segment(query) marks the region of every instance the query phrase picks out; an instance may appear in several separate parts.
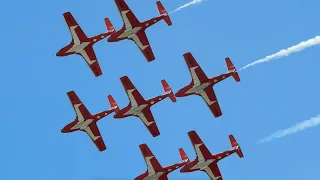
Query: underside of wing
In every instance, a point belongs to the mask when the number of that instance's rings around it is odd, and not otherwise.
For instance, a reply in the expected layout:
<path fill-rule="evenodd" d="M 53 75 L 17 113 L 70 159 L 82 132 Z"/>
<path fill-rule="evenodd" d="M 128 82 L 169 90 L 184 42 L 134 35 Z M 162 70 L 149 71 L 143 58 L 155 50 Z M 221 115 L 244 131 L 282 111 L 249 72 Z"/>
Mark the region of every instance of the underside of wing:
<path fill-rule="evenodd" d="M 221 175 L 220 171 L 216 163 L 213 163 L 203 170 L 204 171 L 207 173 L 211 180 L 223 180 L 222 176 Z"/>
<path fill-rule="evenodd" d="M 84 119 L 90 119 L 92 116 L 80 99 L 74 91 L 69 91 L 67 94 L 72 105 L 77 116 L 79 122 L 86 120 Z"/>
<path fill-rule="evenodd" d="M 153 61 L 155 58 L 154 54 L 151 47 L 147 37 L 144 31 L 140 31 L 136 33 L 136 35 L 131 37 L 131 38 L 135 43 L 141 51 L 147 60 L 149 62 Z"/>
<path fill-rule="evenodd" d="M 136 106 L 144 103 L 145 101 L 141 94 L 140 93 L 136 88 L 135 86 L 131 81 L 128 76 L 124 76 L 120 78 L 120 80 L 130 101 L 131 105 L 132 106 Z"/>
<path fill-rule="evenodd" d="M 137 26 L 139 25 L 139 21 L 138 20 L 126 3 L 125 0 L 115 0 L 115 2 L 117 6 L 123 21 L 126 27 L 126 29 L 129 29 L 133 27 L 131 26 Z"/>
<path fill-rule="evenodd" d="M 206 146 L 196 132 L 197 131 L 192 131 L 188 132 L 189 139 L 190 139 L 194 149 L 197 155 L 198 162 L 199 161 L 203 161 L 211 158 L 212 156 L 210 152 L 207 148 Z"/>
<path fill-rule="evenodd" d="M 99 63 L 96 57 L 94 50 L 92 46 L 88 46 L 78 53 L 84 58 L 84 59 L 96 77 L 102 75 L 102 71 L 100 67 Z"/>
<path fill-rule="evenodd" d="M 141 113 L 138 116 L 142 121 L 154 138 L 155 137 L 157 136 L 160 135 L 159 129 L 158 128 L 151 111 L 150 108 L 147 108 L 143 109 Z"/>
<path fill-rule="evenodd" d="M 151 174 L 153 174 L 157 172 L 161 172 L 163 169 L 161 165 L 160 164 L 157 159 L 147 145 L 148 144 L 142 144 L 138 147 L 140 147 L 140 150 L 143 156 L 148 169 L 148 173 Z"/>
<path fill-rule="evenodd" d="M 81 42 L 85 41 L 87 38 L 81 27 L 79 25 L 73 16 L 70 12 L 67 12 L 63 14 L 65 20 L 69 29 L 71 35 L 73 39 L 74 44 L 79 44 Z"/>
<path fill-rule="evenodd" d="M 207 77 L 200 66 L 199 65 L 193 56 L 190 52 L 183 54 L 186 63 L 188 67 L 190 74 L 193 80 L 193 83 L 196 84 L 204 83 L 208 78 Z"/>
<path fill-rule="evenodd" d="M 89 136 L 94 143 L 97 147 L 100 150 L 98 151 L 103 151 L 107 148 L 106 147 L 98 127 L 97 127 L 96 123 L 94 123 L 90 125 L 86 128 L 84 130 Z"/>
<path fill-rule="evenodd" d="M 220 117 L 222 115 L 222 111 L 221 110 L 218 102 L 216 96 L 212 87 L 207 87 L 205 90 L 200 93 L 200 95 L 205 101 L 208 106 L 215 117 Z"/>

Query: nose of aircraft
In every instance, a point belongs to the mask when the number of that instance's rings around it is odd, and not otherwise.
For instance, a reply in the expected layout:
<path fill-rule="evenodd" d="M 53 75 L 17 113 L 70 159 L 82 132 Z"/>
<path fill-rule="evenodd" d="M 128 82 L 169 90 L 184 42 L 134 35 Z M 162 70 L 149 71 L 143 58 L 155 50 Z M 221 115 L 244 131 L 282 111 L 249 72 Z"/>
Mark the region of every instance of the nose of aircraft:
<path fill-rule="evenodd" d="M 114 116 L 114 118 L 120 118 L 120 116 L 117 112 Z"/>
<path fill-rule="evenodd" d="M 68 129 L 66 125 L 61 131 L 61 133 L 68 133 Z"/>
<path fill-rule="evenodd" d="M 175 97 L 182 97 L 183 93 L 182 94 L 182 89 L 180 90 L 175 93 Z"/>
<path fill-rule="evenodd" d="M 56 56 L 63 56 L 63 48 L 59 50 L 56 54 Z"/>

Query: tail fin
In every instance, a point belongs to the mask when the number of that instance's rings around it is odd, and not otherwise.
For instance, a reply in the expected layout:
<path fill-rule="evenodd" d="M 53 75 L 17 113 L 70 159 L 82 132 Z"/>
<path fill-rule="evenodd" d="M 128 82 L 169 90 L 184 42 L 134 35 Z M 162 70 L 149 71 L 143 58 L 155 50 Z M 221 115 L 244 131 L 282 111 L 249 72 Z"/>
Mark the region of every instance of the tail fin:
<path fill-rule="evenodd" d="M 189 158 L 186 154 L 182 148 L 179 148 L 179 152 L 181 160 L 184 162 L 190 162 Z"/>
<path fill-rule="evenodd" d="M 234 135 L 229 135 L 230 145 L 231 143 L 232 148 L 235 148 L 236 150 L 237 155 L 241 158 L 244 157 L 241 149 L 240 146 L 236 140 L 233 136 Z"/>
<path fill-rule="evenodd" d="M 231 61 L 229 57 L 225 58 L 226 63 L 227 67 L 227 68 L 229 72 L 234 71 L 232 75 L 232 76 L 235 80 L 237 82 L 241 81 L 240 80 L 240 78 L 236 69 Z"/>
<path fill-rule="evenodd" d="M 108 99 L 112 110 L 113 108 L 116 113 L 120 111 L 119 107 L 114 99 L 111 95 L 108 95 Z"/>
<path fill-rule="evenodd" d="M 161 2 L 159 1 L 157 1 L 156 3 L 157 5 L 158 11 L 160 15 L 160 16 L 164 16 L 164 18 L 163 18 L 165 22 L 166 22 L 169 27 L 170 25 L 171 27 L 172 23 L 167 11 L 166 10 L 163 6 Z"/>
<path fill-rule="evenodd" d="M 172 102 L 176 102 L 176 99 L 172 90 L 169 86 L 167 82 L 165 80 L 161 80 L 162 85 L 163 87 L 163 91 L 164 89 L 165 94 L 170 94 L 168 96 Z"/>
<path fill-rule="evenodd" d="M 107 27 L 108 31 L 111 31 L 109 32 L 114 31 L 115 31 L 115 30 L 111 22 L 108 18 L 103 19 L 105 20 L 105 23 Z"/>

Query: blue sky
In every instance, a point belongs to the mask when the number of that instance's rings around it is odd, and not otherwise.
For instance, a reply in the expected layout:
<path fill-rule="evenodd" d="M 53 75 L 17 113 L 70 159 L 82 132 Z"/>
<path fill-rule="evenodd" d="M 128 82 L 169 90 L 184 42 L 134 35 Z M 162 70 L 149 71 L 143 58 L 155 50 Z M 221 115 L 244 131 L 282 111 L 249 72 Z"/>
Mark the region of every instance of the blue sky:
<path fill-rule="evenodd" d="M 319 180 L 319 157 L 314 149 L 318 149 L 319 128 L 314 128 L 264 144 L 256 144 L 258 139 L 319 114 L 318 99 L 320 88 L 318 84 L 319 45 L 283 58 L 249 68 L 239 72 L 241 82 L 237 83 L 230 78 L 216 85 L 215 89 L 223 114 L 221 118 L 214 118 L 202 99 L 196 96 L 180 98 L 173 104 L 168 98 L 153 107 L 152 111 L 161 133 L 159 137 L 153 139 L 138 118 L 129 118 L 116 120 L 109 116 L 97 123 L 108 149 L 100 154 L 85 133 L 60 134 L 60 130 L 76 117 L 66 94 L 70 89 L 75 91 L 92 114 L 108 109 L 107 95 L 112 94 L 121 107 L 127 106 L 128 100 L 119 79 L 123 75 L 128 75 L 144 97 L 148 98 L 162 93 L 160 80 L 165 78 L 175 92 L 191 81 L 182 53 L 191 52 L 209 77 L 226 72 L 224 58 L 229 56 L 238 69 L 256 60 L 318 35 L 320 28 L 318 21 L 318 9 L 320 2 L 315 0 L 303 1 L 299 0 L 283 1 L 272 0 L 266 1 L 218 1 L 210 0 L 198 5 L 191 6 L 170 16 L 173 24 L 170 28 L 163 21 L 146 30 L 156 58 L 154 62 L 148 63 L 132 41 L 122 41 L 117 43 L 99 42 L 94 47 L 104 74 L 96 79 L 80 56 L 55 57 L 55 53 L 70 42 L 71 38 L 62 15 L 69 10 L 89 37 L 106 31 L 103 19 L 108 16 L 116 29 L 122 28 L 122 22 L 114 2 L 93 0 L 89 2 L 72 0 L 41 1 L 37 0 L 21 1 L 13 0 L 3 2 L 1 14 L 1 47 L 0 74 L 2 86 L 0 97 L 2 126 L 1 131 L 0 166 L 2 179 L 7 180 L 29 179 L 38 180 L 74 179 L 81 180 L 132 179 L 146 170 L 138 145 L 146 142 L 163 166 L 179 162 L 178 148 L 182 147 L 193 161 L 195 154 L 186 132 L 196 130 L 212 153 L 223 151 L 229 148 L 228 135 L 233 134 L 240 144 L 245 157 L 240 160 L 235 154 L 219 162 L 219 167 L 225 180 L 241 179 L 296 179 Z M 154 1 L 126 1 L 140 21 L 159 15 Z M 204 172 L 196 172 L 183 174 L 178 171 L 169 174 L 169 179 L 209 179 Z M 162 0 L 166 10 L 171 11 L 189 1 L 183 0 L 172 1 Z"/>

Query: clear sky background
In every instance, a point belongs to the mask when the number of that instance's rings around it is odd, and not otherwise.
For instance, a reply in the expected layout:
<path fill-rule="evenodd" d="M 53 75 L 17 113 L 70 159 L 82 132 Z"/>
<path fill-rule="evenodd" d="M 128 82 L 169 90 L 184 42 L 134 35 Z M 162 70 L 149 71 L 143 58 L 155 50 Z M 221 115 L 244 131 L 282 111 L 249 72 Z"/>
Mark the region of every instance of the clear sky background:
<path fill-rule="evenodd" d="M 237 180 L 242 179 L 255 180 L 284 179 L 299 180 L 304 179 L 319 180 L 319 127 L 313 128 L 263 144 L 257 144 L 258 140 L 278 130 L 286 128 L 317 115 L 319 111 L 319 45 L 286 57 L 240 71 L 241 82 L 237 83 L 231 78 L 216 85 L 215 89 L 223 114 L 221 118 L 214 118 L 202 99 L 197 96 L 178 98 L 176 104 L 167 99 L 154 106 L 152 111 L 161 133 L 159 137 L 153 138 L 138 118 L 113 119 L 113 114 L 99 121 L 98 125 L 107 147 L 106 151 L 100 153 L 85 133 L 79 132 L 61 135 L 60 130 L 76 117 L 66 93 L 71 90 L 75 91 L 92 114 L 109 109 L 107 95 L 112 94 L 121 108 L 128 104 L 128 99 L 119 80 L 121 76 L 127 75 L 146 99 L 162 93 L 161 80 L 165 78 L 175 92 L 189 83 L 191 79 L 182 55 L 187 52 L 192 53 L 208 77 L 226 72 L 225 57 L 229 56 L 238 69 L 256 60 L 318 35 L 320 29 L 318 13 L 320 2 L 315 0 L 299 0 L 283 1 L 275 0 L 263 1 L 245 0 L 241 1 L 231 0 L 219 1 L 211 0 L 192 6 L 173 14 L 171 18 L 173 25 L 169 28 L 163 21 L 151 27 L 146 32 L 156 57 L 154 62 L 148 63 L 134 43 L 128 40 L 115 43 L 99 42 L 94 47 L 103 72 L 101 77 L 95 78 L 90 70 L 80 56 L 56 57 L 55 53 L 72 40 L 62 14 L 70 10 L 88 37 L 107 31 L 103 19 L 107 16 L 118 30 L 123 24 L 114 2 L 110 0 L 97 0 L 87 1 L 65 0 L 45 1 L 34 0 L 24 1 L 13 0 L 3 2 L 1 6 L 1 53 L 0 64 L 1 90 L 0 99 L 1 125 L 0 172 L 3 180 L 31 179 L 36 180 L 86 180 L 131 179 L 146 171 L 146 167 L 138 145 L 146 142 L 159 161 L 164 166 L 179 162 L 178 148 L 182 147 L 193 161 L 195 154 L 187 134 L 191 130 L 196 130 L 212 153 L 220 152 L 230 148 L 228 135 L 233 134 L 240 144 L 245 157 L 240 160 L 235 154 L 219 162 L 221 172 L 225 180 Z M 128 5 L 141 21 L 157 16 L 156 1 L 140 1 L 127 0 Z M 177 170 L 169 175 L 171 180 L 190 179 L 205 180 L 210 178 L 203 172 L 181 173 Z M 165 7 L 169 12 L 188 2 L 188 0 L 162 0 Z"/>

